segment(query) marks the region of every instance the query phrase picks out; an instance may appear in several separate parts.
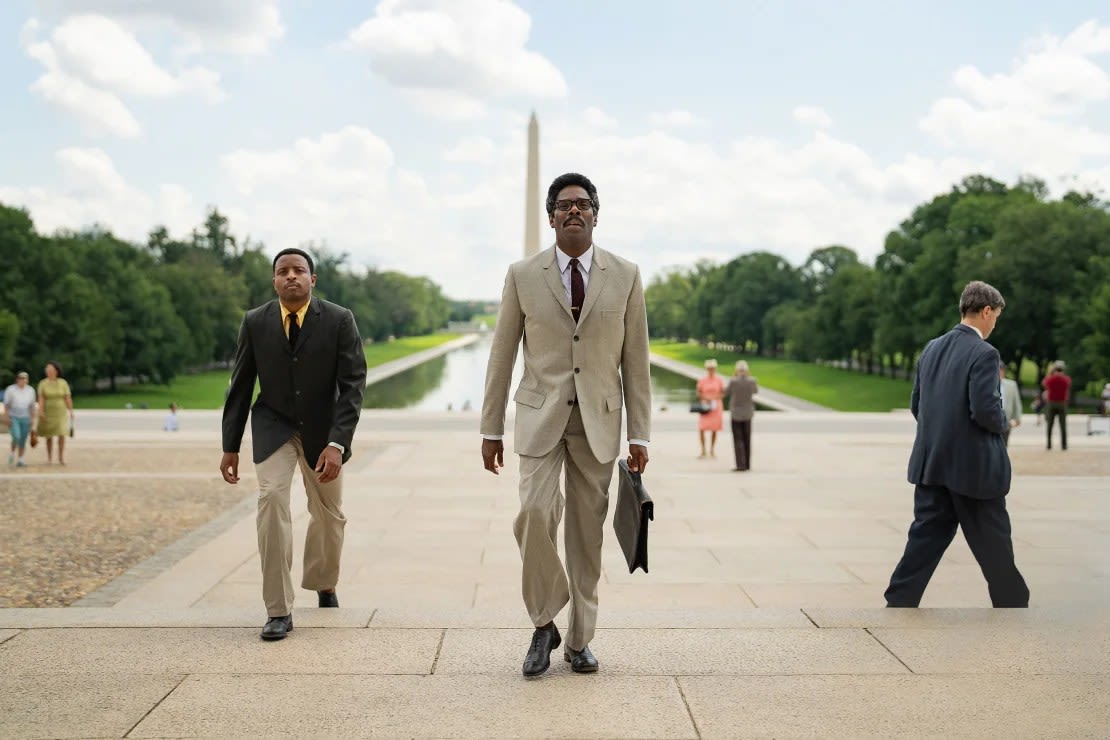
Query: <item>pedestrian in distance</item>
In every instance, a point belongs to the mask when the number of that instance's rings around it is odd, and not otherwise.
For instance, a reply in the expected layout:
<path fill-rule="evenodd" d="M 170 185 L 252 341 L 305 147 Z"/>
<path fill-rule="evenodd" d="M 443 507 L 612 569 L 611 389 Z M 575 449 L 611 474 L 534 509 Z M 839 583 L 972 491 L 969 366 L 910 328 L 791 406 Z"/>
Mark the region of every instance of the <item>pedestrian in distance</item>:
<path fill-rule="evenodd" d="M 29 383 L 29 373 L 20 371 L 16 376 L 15 382 L 7 387 L 3 394 L 3 402 L 4 412 L 8 419 L 11 442 L 8 464 L 22 467 L 26 467 L 25 454 L 27 444 L 35 418 L 37 403 L 36 391 Z"/>
<path fill-rule="evenodd" d="M 751 464 L 751 434 L 755 408 L 753 397 L 759 391 L 756 379 L 751 376 L 748 363 L 743 359 L 736 363 L 733 376 L 729 381 L 726 391 L 729 401 L 731 428 L 733 439 L 735 465 L 734 472 L 749 471 Z"/>
<path fill-rule="evenodd" d="M 317 592 L 319 607 L 338 607 L 337 586 L 346 519 L 342 511 L 342 467 L 350 458 L 353 435 L 360 416 L 366 377 L 365 353 L 352 311 L 311 295 L 317 279 L 311 256 L 300 249 L 283 249 L 273 260 L 273 284 L 278 298 L 247 312 L 240 327 L 232 375 L 223 411 L 223 453 L 219 469 L 226 483 L 239 482 L 239 452 L 248 414 L 252 424 L 253 458 L 259 487 L 257 537 L 263 580 L 263 596 L 268 618 L 260 636 L 265 640 L 281 640 L 293 629 L 294 590 L 291 575 L 293 544 L 290 498 L 291 477 L 299 467 L 307 494 L 309 519 L 304 546 L 302 588 Z M 251 406 L 256 378 L 259 386 L 258 398 Z"/>
<path fill-rule="evenodd" d="M 697 382 L 696 391 L 698 401 L 710 410 L 698 414 L 698 423 L 700 450 L 699 458 L 706 458 L 706 432 L 710 434 L 709 457 L 715 457 L 715 447 L 718 434 L 723 429 L 723 400 L 725 388 L 725 383 L 717 372 L 717 359 L 710 358 L 705 361 L 704 366 L 707 373 Z"/>
<path fill-rule="evenodd" d="M 1007 427 L 1003 434 L 1003 439 L 1007 446 L 1011 431 L 1022 423 L 1022 406 L 1019 388 L 1015 380 L 1007 378 L 1005 363 L 999 365 L 1000 389 L 1004 413 L 1007 421 Z"/>
<path fill-rule="evenodd" d="M 1055 422 L 1059 418 L 1060 440 L 1062 450 L 1067 450 L 1067 417 L 1068 403 L 1070 399 L 1071 379 L 1065 372 L 1066 366 L 1063 361 L 1057 360 L 1053 365 L 1052 370 L 1042 381 L 1042 385 L 1045 395 L 1045 413 L 1047 440 L 1046 449 L 1052 449 L 1052 433 Z"/>
<path fill-rule="evenodd" d="M 37 429 L 38 436 L 45 439 L 47 452 L 48 464 L 53 461 L 54 444 L 57 443 L 59 465 L 65 465 L 65 444 L 67 436 L 72 436 L 75 417 L 71 389 L 63 374 L 62 366 L 53 359 L 46 363 L 44 370 L 44 379 L 40 381 L 37 390 L 39 415 Z"/>

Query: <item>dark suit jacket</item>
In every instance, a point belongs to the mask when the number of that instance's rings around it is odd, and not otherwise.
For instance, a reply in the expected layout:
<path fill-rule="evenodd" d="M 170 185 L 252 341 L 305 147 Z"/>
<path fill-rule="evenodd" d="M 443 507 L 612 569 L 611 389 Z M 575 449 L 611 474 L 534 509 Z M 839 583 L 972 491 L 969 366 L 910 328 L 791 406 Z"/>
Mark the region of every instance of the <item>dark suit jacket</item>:
<path fill-rule="evenodd" d="M 927 344 L 918 362 L 911 399 L 911 409 L 919 425 L 908 465 L 908 480 L 915 484 L 943 486 L 953 492 L 973 498 L 987 499 L 1005 496 L 1010 487 L 1011 467 L 1002 434 L 1008 427 L 1001 402 L 998 351 L 969 326 L 961 324 Z"/>
<path fill-rule="evenodd" d="M 282 322 L 279 301 L 275 300 L 247 312 L 241 325 L 231 383 L 223 412 L 223 451 L 239 452 L 248 412 L 251 416 L 254 463 L 262 462 L 296 434 L 300 434 L 306 460 L 313 466 L 329 441 L 344 446 L 343 461 L 349 460 L 353 434 L 359 418 L 366 379 L 365 355 L 353 313 L 341 306 L 312 297 L 294 349 L 290 347 Z M 260 392 L 252 408 L 250 402 L 257 376 Z"/>

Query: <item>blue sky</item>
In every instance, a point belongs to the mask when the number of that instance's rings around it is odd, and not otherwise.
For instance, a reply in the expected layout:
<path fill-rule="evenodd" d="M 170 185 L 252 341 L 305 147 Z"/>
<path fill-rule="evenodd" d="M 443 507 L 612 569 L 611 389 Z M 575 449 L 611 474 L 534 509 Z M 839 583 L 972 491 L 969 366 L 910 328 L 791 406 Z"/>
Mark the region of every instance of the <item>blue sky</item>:
<path fill-rule="evenodd" d="M 233 231 L 264 241 L 269 251 L 312 241 L 351 254 L 351 264 L 429 275 L 452 297 L 496 297 L 507 265 L 522 252 L 525 121 L 533 108 L 541 120 L 541 181 L 569 170 L 585 172 L 599 186 L 602 204 L 597 242 L 640 263 L 648 279 L 671 267 L 768 248 L 799 264 L 813 248 L 840 242 L 873 259 L 887 233 L 918 204 L 974 171 L 1011 181 L 1024 172 L 1042 177 L 1058 192 L 1073 182 L 1094 190 L 1110 189 L 1110 16 L 1105 3 L 659 2 L 507 2 L 503 0 L 339 0 L 17 0 L 0 4 L 0 80 L 6 104 L 0 163 L 0 202 L 28 207 L 42 231 L 100 223 L 138 241 L 157 223 L 183 235 L 215 204 L 231 216 Z"/>

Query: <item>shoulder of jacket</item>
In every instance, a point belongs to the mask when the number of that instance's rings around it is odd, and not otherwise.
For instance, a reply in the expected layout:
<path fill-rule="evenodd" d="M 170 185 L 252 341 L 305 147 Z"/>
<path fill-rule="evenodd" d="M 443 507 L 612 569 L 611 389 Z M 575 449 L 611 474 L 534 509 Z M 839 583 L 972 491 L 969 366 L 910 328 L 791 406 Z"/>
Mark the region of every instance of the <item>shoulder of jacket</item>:
<path fill-rule="evenodd" d="M 272 306 L 276 306 L 277 300 L 274 299 L 265 303 L 250 309 L 246 312 L 245 319 L 250 320 L 265 314 Z"/>
<path fill-rule="evenodd" d="M 637 264 L 608 250 L 604 250 L 599 247 L 594 248 L 603 255 L 603 259 L 608 260 L 612 265 L 629 272 L 635 272 L 639 269 Z"/>

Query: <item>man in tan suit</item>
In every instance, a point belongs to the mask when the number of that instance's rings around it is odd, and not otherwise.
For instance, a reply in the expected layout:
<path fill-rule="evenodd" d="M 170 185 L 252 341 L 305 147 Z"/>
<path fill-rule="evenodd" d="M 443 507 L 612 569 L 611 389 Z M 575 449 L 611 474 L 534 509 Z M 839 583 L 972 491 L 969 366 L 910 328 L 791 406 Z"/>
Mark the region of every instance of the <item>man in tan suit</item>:
<path fill-rule="evenodd" d="M 526 677 L 539 676 L 549 668 L 551 652 L 562 643 L 554 618 L 565 605 L 571 603 L 565 657 L 575 672 L 593 673 L 599 666 L 588 645 L 595 632 L 602 539 L 614 462 L 619 453 L 623 405 L 628 408 L 629 467 L 642 472 L 647 465 L 651 406 L 647 320 L 642 283 L 637 266 L 594 246 L 592 234 L 600 207 L 596 187 L 584 176 L 573 173 L 558 177 L 549 188 L 546 205 L 557 245 L 509 267 L 488 364 L 481 425 L 483 466 L 496 475 L 504 464 L 503 433 L 510 381 L 519 345 L 523 339 L 524 373 L 516 393 L 515 446 L 519 457 L 521 510 L 513 525 L 523 561 L 522 595 L 536 630 L 522 668 Z M 566 570 L 559 558 L 556 534 L 565 505 Z M 565 497 L 560 493 L 559 476 L 565 476 Z"/>

